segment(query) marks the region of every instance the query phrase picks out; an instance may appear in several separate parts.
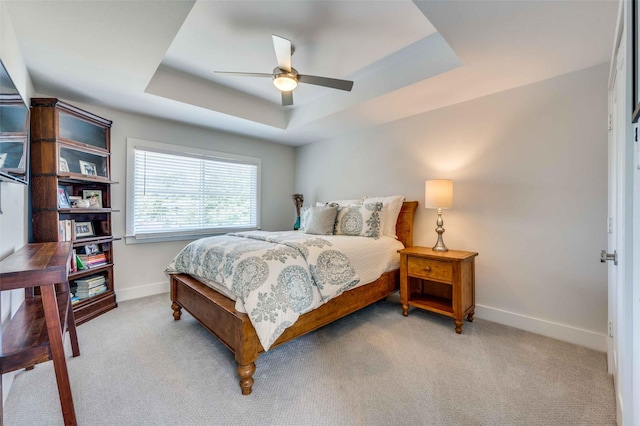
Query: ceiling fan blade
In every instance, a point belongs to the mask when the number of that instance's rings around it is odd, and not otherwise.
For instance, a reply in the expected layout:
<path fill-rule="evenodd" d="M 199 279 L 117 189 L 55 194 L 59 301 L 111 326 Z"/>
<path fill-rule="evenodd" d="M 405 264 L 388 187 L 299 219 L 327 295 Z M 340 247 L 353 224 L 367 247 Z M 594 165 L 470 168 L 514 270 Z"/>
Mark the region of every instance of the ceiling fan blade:
<path fill-rule="evenodd" d="M 293 92 L 291 91 L 282 91 L 282 105 L 284 106 L 288 106 L 293 105 Z"/>
<path fill-rule="evenodd" d="M 344 80 L 322 77 L 307 75 L 300 75 L 299 73 L 298 78 L 299 82 L 322 86 L 342 90 L 347 91 L 351 91 L 353 85 L 353 81 Z"/>
<path fill-rule="evenodd" d="M 236 76 L 253 77 L 273 77 L 273 74 L 269 73 L 256 73 L 236 72 L 214 71 L 214 73 L 224 75 Z"/>
<path fill-rule="evenodd" d="M 282 37 L 272 34 L 273 42 L 278 65 L 279 68 L 288 72 L 291 72 L 291 55 L 292 51 L 291 46 L 291 41 Z"/>

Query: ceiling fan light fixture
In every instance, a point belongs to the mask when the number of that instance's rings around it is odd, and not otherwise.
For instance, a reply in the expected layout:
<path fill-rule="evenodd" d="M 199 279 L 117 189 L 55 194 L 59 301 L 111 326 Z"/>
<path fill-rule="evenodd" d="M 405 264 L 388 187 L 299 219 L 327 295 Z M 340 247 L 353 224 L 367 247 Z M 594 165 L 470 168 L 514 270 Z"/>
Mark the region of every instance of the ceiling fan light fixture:
<path fill-rule="evenodd" d="M 297 87 L 298 83 L 297 74 L 286 72 L 274 73 L 273 80 L 274 84 L 279 90 L 284 91 L 292 91 Z"/>

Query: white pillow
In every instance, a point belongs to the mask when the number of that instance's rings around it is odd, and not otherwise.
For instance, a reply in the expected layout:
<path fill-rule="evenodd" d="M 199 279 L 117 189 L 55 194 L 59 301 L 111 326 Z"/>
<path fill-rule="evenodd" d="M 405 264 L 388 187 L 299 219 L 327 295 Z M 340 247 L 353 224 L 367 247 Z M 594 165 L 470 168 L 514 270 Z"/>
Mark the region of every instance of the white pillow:
<path fill-rule="evenodd" d="M 333 203 L 337 204 L 342 207 L 345 206 L 358 205 L 362 205 L 364 200 L 360 199 L 348 199 L 346 200 L 333 200 L 329 202 L 329 204 Z"/>
<path fill-rule="evenodd" d="M 338 212 L 335 224 L 335 235 L 341 235 L 361 236 L 377 238 L 381 235 L 381 225 L 383 220 L 382 211 L 383 203 L 379 202 L 373 203 L 366 203 L 362 205 L 354 205 L 338 208 Z"/>
<path fill-rule="evenodd" d="M 390 237 L 396 238 L 396 223 L 405 197 L 398 195 L 393 196 L 381 197 L 373 197 L 365 196 L 362 203 L 382 202 L 383 206 L 383 210 L 384 222 L 381 227 L 381 235 L 392 236 Z"/>
<path fill-rule="evenodd" d="M 340 206 L 341 207 L 355 205 L 361 205 L 363 200 L 361 199 L 352 199 L 348 200 L 333 200 L 326 203 L 317 202 L 315 206 L 323 206 L 332 204 L 336 204 Z"/>

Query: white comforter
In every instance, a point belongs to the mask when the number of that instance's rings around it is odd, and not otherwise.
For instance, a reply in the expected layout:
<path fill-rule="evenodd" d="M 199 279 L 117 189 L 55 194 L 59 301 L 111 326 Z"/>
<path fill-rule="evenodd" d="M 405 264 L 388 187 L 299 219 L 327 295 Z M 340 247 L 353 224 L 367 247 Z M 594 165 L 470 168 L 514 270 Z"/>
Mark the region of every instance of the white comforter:
<path fill-rule="evenodd" d="M 360 285 L 374 281 L 384 272 L 398 268 L 399 256 L 396 251 L 404 247 L 401 242 L 389 237 L 375 239 L 364 237 L 324 235 L 309 235 L 296 231 L 279 232 L 250 231 L 202 239 L 189 244 L 176 256 L 167 269 L 167 273 L 187 273 L 210 285 L 236 301 L 236 309 L 247 313 L 265 350 L 302 314 L 315 308 L 345 291 Z"/>

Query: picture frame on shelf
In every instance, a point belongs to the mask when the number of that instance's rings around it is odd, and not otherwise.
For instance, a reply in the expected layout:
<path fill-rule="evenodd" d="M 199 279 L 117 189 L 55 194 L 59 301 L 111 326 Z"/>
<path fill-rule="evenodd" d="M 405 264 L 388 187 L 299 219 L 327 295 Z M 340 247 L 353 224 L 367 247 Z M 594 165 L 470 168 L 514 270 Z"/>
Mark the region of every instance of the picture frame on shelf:
<path fill-rule="evenodd" d="M 66 209 L 71 208 L 71 205 L 66 187 L 62 186 L 58 186 L 57 192 L 58 206 L 59 209 Z"/>
<path fill-rule="evenodd" d="M 83 200 L 82 199 L 82 197 L 80 196 L 69 195 L 69 200 L 72 207 L 79 207 L 76 205 L 77 201 Z"/>
<path fill-rule="evenodd" d="M 70 172 L 68 164 L 65 158 L 61 157 L 59 157 L 59 171 L 62 172 Z"/>
<path fill-rule="evenodd" d="M 88 221 L 84 222 L 75 222 L 75 238 L 80 238 L 95 237 L 95 231 L 92 222 Z"/>
<path fill-rule="evenodd" d="M 102 252 L 100 250 L 98 244 L 88 244 L 79 248 L 80 255 L 81 254 L 90 255 L 94 255 Z"/>
<path fill-rule="evenodd" d="M 102 191 L 98 190 L 83 190 L 83 194 L 82 198 L 89 201 L 89 208 L 103 208 L 102 199 Z"/>
<path fill-rule="evenodd" d="M 92 176 L 97 176 L 97 169 L 95 163 L 90 162 L 81 160 L 79 160 L 80 170 L 82 174 Z"/>

